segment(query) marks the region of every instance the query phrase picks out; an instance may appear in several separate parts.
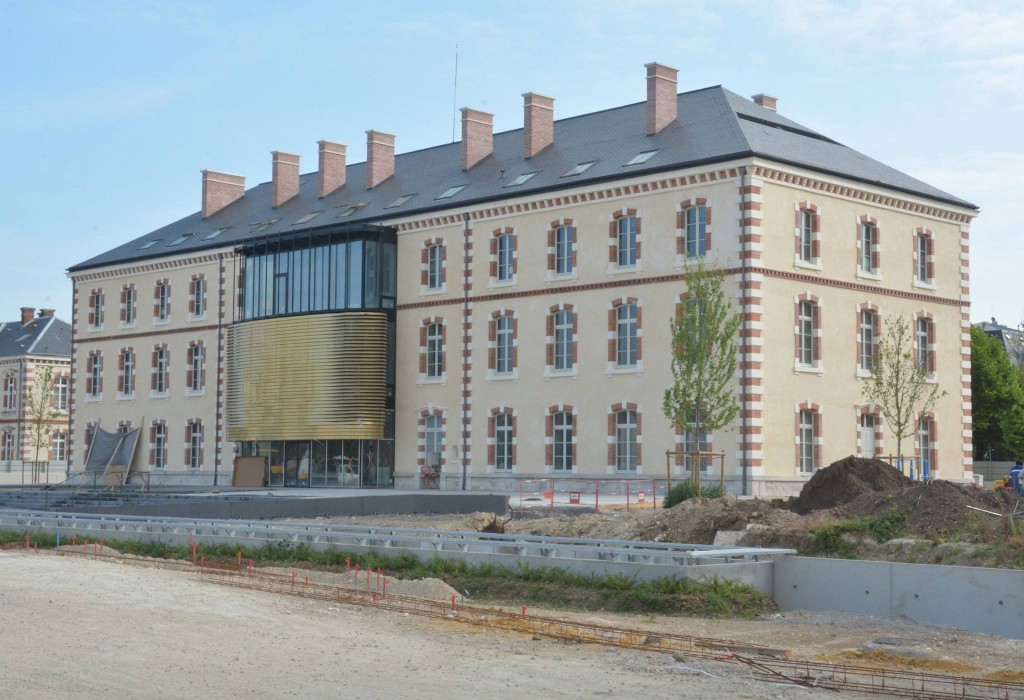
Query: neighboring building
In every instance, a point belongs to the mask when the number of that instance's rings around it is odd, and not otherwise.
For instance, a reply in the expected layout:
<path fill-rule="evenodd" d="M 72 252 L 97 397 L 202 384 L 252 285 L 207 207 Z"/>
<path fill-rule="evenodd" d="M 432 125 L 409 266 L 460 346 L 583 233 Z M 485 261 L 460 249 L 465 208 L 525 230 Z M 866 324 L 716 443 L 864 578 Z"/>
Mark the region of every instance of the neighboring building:
<path fill-rule="evenodd" d="M 1014 328 L 998 324 L 995 318 L 991 318 L 991 322 L 982 321 L 974 325 L 980 329 L 987 335 L 997 338 L 1003 345 L 1013 364 L 1018 367 L 1024 359 L 1024 332 L 1019 328 Z"/>
<path fill-rule="evenodd" d="M 53 309 L 40 309 L 36 317 L 34 308 L 22 307 L 20 320 L 0 323 L 0 472 L 22 471 L 22 462 L 49 462 L 49 471 L 63 476 L 67 465 L 70 446 L 69 415 L 71 388 L 71 325 L 54 317 Z M 37 452 L 34 438 L 30 397 L 39 390 L 38 378 L 45 367 L 52 367 L 52 385 L 50 389 L 49 414 L 45 420 L 44 444 Z"/>
<path fill-rule="evenodd" d="M 552 97 L 524 94 L 525 128 L 493 135 L 491 114 L 462 109 L 462 142 L 395 156 L 395 136 L 367 131 L 368 162 L 346 165 L 344 146 L 321 140 L 318 172 L 300 175 L 298 155 L 273 152 L 273 181 L 246 190 L 243 177 L 204 170 L 202 211 L 74 266 L 74 462 L 81 464 L 89 425 L 141 424 L 148 444 L 137 467 L 199 481 L 230 473 L 234 456 L 264 456 L 270 484 L 421 486 L 424 471 L 440 470 L 443 486 L 458 487 L 464 469 L 472 488 L 513 488 L 518 479 L 537 477 L 651 478 L 666 474 L 666 450 L 703 448 L 723 451 L 729 480 L 752 479 L 759 493 L 794 491 L 815 469 L 847 455 L 884 455 L 896 445 L 877 411 L 862 400 L 861 389 L 885 318 L 898 313 L 913 319 L 918 357 L 949 392 L 920 423 L 913 449 L 931 460 L 933 474 L 961 480 L 971 475 L 968 268 L 968 231 L 977 207 L 868 158 L 777 113 L 775 98 L 759 94 L 752 102 L 718 86 L 677 95 L 675 69 L 647 65 L 647 101 L 554 122 Z M 662 393 L 670 380 L 669 321 L 686 292 L 685 271 L 698 258 L 723 266 L 742 317 L 736 390 L 742 409 L 735 425 L 707 436 L 676 429 L 662 416 Z M 679 455 L 670 466 L 676 475 L 688 474 L 689 462 Z"/>

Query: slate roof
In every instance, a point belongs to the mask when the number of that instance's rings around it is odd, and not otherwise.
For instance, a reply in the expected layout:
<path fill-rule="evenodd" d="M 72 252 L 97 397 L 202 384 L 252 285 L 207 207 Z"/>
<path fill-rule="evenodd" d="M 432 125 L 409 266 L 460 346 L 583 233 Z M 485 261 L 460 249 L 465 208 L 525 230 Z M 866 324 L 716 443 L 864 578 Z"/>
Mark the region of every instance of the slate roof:
<path fill-rule="evenodd" d="M 747 157 L 756 156 L 915 195 L 949 205 L 977 210 L 976 206 L 863 155 L 785 117 L 719 86 L 678 94 L 678 119 L 656 135 L 646 135 L 646 102 L 642 102 L 556 121 L 553 144 L 531 159 L 523 159 L 523 129 L 494 134 L 494 152 L 467 172 L 461 170 L 461 142 L 396 155 L 395 175 L 371 190 L 365 189 L 365 162 L 347 165 L 346 185 L 322 200 L 317 198 L 318 173 L 300 175 L 300 194 L 276 209 L 271 207 L 271 183 L 263 183 L 247 190 L 244 197 L 204 220 L 198 212 L 70 268 L 71 272 L 105 265 L 238 244 L 257 235 L 263 237 L 339 224 L 375 224 L 432 210 L 449 210 L 490 201 Z M 638 153 L 658 149 L 658 153 L 641 165 L 625 166 Z M 564 177 L 574 166 L 591 160 L 597 163 L 578 176 Z M 454 185 L 468 185 L 457 194 L 441 201 L 436 198 Z M 519 174 L 537 173 L 521 186 L 508 186 Z M 366 203 L 349 217 L 338 218 L 349 204 Z M 254 235 L 254 225 L 273 219 L 280 220 Z M 388 208 L 399 196 L 416 195 L 399 207 Z M 317 210 L 321 213 L 301 225 L 294 222 Z M 188 238 L 174 246 L 167 245 L 187 234 Z M 205 237 L 220 229 L 227 229 L 211 239 Z M 153 240 L 159 241 L 145 250 L 140 247 Z"/>
<path fill-rule="evenodd" d="M 1003 344 L 1012 362 L 1016 365 L 1021 365 L 1024 360 L 1024 333 L 1019 329 L 1000 325 L 993 318 L 991 323 L 987 322 L 982 322 L 974 324 L 988 335 L 995 337 Z"/>
<path fill-rule="evenodd" d="M 0 357 L 15 357 L 28 355 L 71 358 L 71 331 L 70 324 L 55 317 L 36 318 L 24 325 L 17 321 L 0 323 Z"/>

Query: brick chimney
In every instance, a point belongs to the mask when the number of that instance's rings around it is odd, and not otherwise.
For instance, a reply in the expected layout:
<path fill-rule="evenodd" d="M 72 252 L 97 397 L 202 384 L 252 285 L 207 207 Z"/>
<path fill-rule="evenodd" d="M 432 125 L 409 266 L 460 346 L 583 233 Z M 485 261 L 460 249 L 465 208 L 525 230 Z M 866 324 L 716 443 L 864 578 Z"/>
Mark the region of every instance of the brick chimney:
<path fill-rule="evenodd" d="M 752 99 L 758 105 L 772 111 L 777 111 L 777 104 L 778 98 L 767 94 L 762 93 L 753 96 Z"/>
<path fill-rule="evenodd" d="M 32 322 L 34 315 L 35 311 L 35 307 L 21 307 L 21 325 L 25 325 Z"/>
<path fill-rule="evenodd" d="M 462 108 L 462 160 L 461 164 L 464 171 L 470 169 L 493 152 L 493 114 L 469 108 Z"/>
<path fill-rule="evenodd" d="M 202 219 L 208 218 L 230 204 L 244 196 L 245 188 L 245 176 L 233 175 L 210 170 L 202 170 Z"/>
<path fill-rule="evenodd" d="M 647 135 L 653 135 L 659 132 L 669 124 L 675 121 L 677 117 L 677 80 L 678 70 L 658 63 L 644 64 L 647 71 Z"/>
<path fill-rule="evenodd" d="M 54 316 L 55 310 L 53 309 L 40 309 L 38 313 L 38 318 L 51 318 Z"/>
<path fill-rule="evenodd" d="M 346 146 L 341 144 L 319 140 L 318 198 L 324 198 L 344 185 L 346 180 Z"/>
<path fill-rule="evenodd" d="M 530 159 L 553 142 L 553 98 L 530 92 L 522 95 L 524 99 L 524 158 Z"/>
<path fill-rule="evenodd" d="M 296 196 L 299 192 L 299 166 L 300 156 L 293 154 L 277 151 L 272 151 L 272 206 L 276 208 Z"/>
<path fill-rule="evenodd" d="M 367 189 L 371 189 L 394 175 L 395 169 L 395 135 L 369 129 L 367 133 L 367 160 L 366 167 Z"/>

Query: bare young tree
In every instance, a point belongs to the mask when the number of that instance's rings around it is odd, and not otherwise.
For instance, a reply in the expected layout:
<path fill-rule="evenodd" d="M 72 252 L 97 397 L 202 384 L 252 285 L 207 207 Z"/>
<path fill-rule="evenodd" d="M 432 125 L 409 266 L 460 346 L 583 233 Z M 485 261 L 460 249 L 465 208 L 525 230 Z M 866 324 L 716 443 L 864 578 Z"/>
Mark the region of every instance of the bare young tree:
<path fill-rule="evenodd" d="M 663 412 L 674 424 L 685 432 L 692 425 L 699 441 L 704 432 L 719 429 L 731 423 L 739 412 L 733 384 L 737 363 L 735 337 L 741 321 L 724 289 L 725 275 L 722 270 L 708 266 L 702 261 L 686 273 L 688 292 L 675 319 L 671 322 L 672 384 L 664 393 Z"/>
<path fill-rule="evenodd" d="M 52 422 L 59 414 L 52 405 L 54 374 L 54 368 L 50 365 L 44 365 L 37 368 L 31 389 L 25 391 L 25 403 L 28 414 L 27 421 L 29 441 L 30 446 L 33 450 L 34 461 L 39 462 L 39 453 L 48 447 L 50 439 L 50 427 Z"/>
<path fill-rule="evenodd" d="M 928 381 L 928 368 L 915 356 L 911 324 L 903 315 L 887 318 L 885 330 L 879 341 L 872 365 L 870 377 L 864 381 L 862 388 L 864 398 L 876 406 L 896 437 L 898 457 L 902 458 L 902 443 L 905 438 L 912 436 L 917 425 L 917 417 L 931 410 L 939 399 L 947 393 L 933 381 Z"/>

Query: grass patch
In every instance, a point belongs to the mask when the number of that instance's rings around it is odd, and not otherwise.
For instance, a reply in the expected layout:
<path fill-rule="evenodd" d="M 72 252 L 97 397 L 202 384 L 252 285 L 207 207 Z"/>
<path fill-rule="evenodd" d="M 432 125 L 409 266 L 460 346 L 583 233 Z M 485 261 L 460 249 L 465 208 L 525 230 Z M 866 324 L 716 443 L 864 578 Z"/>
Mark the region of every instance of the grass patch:
<path fill-rule="evenodd" d="M 439 578 L 478 603 L 527 604 L 563 609 L 720 617 L 752 617 L 776 611 L 778 607 L 772 599 L 751 586 L 717 576 L 702 581 L 677 577 L 643 580 L 621 574 L 580 574 L 556 567 L 543 567 L 523 563 L 513 566 L 490 564 L 471 565 L 466 562 L 436 558 L 423 562 L 408 553 L 392 556 L 369 553 L 360 555 L 336 550 L 314 550 L 304 544 L 271 542 L 257 548 L 241 548 L 224 545 L 197 545 L 196 555 L 223 564 L 235 564 L 240 550 L 244 561 L 251 559 L 263 566 L 293 566 L 297 568 L 343 572 L 348 565 L 381 570 L 386 575 L 404 579 Z M 162 543 L 127 540 L 106 540 L 105 545 L 123 553 L 156 558 L 183 560 L 191 558 L 191 549 Z M 24 542 L 25 532 L 0 531 L 0 542 Z M 40 548 L 53 548 L 57 542 L 54 536 L 32 534 L 33 545 L 38 540 Z M 70 543 L 70 538 L 62 537 L 62 544 Z"/>
<path fill-rule="evenodd" d="M 664 500 L 663 507 L 670 508 L 684 501 L 698 497 L 696 485 L 688 481 L 683 481 L 672 487 Z M 718 485 L 701 486 L 700 498 L 715 499 L 720 498 L 723 494 L 723 489 Z"/>
<path fill-rule="evenodd" d="M 906 513 L 896 508 L 887 511 L 879 516 L 866 516 L 831 524 L 812 530 L 816 552 L 846 558 L 856 558 L 856 551 L 854 546 L 845 535 L 849 534 L 869 537 L 879 543 L 883 543 L 901 536 L 905 533 Z"/>

